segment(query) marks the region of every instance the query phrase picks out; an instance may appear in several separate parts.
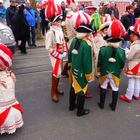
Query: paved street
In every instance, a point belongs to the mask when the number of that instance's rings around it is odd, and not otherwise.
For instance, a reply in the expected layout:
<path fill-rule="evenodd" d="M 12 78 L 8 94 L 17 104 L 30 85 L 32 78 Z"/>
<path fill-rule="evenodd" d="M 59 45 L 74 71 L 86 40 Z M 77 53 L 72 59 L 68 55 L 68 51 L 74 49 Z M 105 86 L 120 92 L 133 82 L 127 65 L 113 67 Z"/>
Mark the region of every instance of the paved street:
<path fill-rule="evenodd" d="M 70 112 L 68 110 L 68 100 L 69 88 L 68 79 L 64 78 L 60 81 L 60 85 L 65 92 L 65 96 L 60 96 L 60 100 L 58 104 L 54 103 L 50 100 L 51 76 L 51 69 L 48 54 L 44 48 L 39 48 L 35 49 L 28 49 L 28 55 L 22 55 L 18 50 L 16 53 L 13 60 L 13 66 L 12 68 L 17 77 L 16 92 L 17 99 L 18 99 L 24 110 L 24 114 L 23 115 L 25 124 L 22 128 L 17 130 L 15 134 L 11 135 L 4 135 L 0 136 L 0 140 L 140 140 L 140 101 L 135 101 L 133 100 L 131 104 L 125 103 L 119 100 L 116 112 L 112 112 L 108 106 L 108 105 L 111 100 L 111 96 L 110 91 L 107 95 L 106 105 L 104 110 L 100 110 L 97 105 L 99 99 L 98 92 L 98 84 L 97 80 L 89 85 L 89 93 L 93 94 L 93 98 L 86 100 L 85 107 L 90 109 L 92 111 L 89 115 L 82 117 L 76 117 L 76 111 Z M 126 89 L 127 84 L 127 80 L 123 75 L 123 79 L 121 81 L 120 94 L 124 94 Z"/>

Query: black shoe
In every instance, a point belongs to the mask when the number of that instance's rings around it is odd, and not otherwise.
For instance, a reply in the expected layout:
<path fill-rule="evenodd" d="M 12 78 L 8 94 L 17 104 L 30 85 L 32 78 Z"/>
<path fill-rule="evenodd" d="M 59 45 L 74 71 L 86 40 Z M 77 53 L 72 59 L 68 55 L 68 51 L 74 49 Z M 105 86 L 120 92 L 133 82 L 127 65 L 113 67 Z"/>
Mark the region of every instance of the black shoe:
<path fill-rule="evenodd" d="M 37 47 L 37 45 L 36 44 L 32 44 L 32 47 Z"/>
<path fill-rule="evenodd" d="M 76 109 L 76 106 L 70 106 L 69 109 L 69 111 L 72 111 Z"/>
<path fill-rule="evenodd" d="M 22 54 L 27 54 L 27 52 L 21 51 Z"/>
<path fill-rule="evenodd" d="M 78 118 L 79 117 L 84 115 L 88 115 L 90 112 L 90 110 L 88 109 L 83 109 L 82 111 L 78 112 L 77 113 Z"/>
<path fill-rule="evenodd" d="M 97 103 L 97 105 L 98 105 L 100 109 L 104 109 L 104 107 L 105 106 L 101 105 L 101 103 Z"/>
<path fill-rule="evenodd" d="M 110 102 L 109 106 L 113 112 L 114 111 L 116 110 L 116 107 L 113 107 L 111 103 Z"/>
<path fill-rule="evenodd" d="M 28 46 L 31 47 L 32 47 L 32 44 L 29 43 Z"/>

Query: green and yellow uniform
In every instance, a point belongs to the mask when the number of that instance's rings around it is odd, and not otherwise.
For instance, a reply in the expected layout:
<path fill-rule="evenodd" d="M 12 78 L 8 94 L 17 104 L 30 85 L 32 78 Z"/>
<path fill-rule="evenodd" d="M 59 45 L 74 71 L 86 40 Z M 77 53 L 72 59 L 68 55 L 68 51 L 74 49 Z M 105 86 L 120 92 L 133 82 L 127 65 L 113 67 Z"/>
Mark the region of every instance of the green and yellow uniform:
<path fill-rule="evenodd" d="M 76 94 L 80 93 L 85 94 L 87 90 L 88 84 L 89 81 L 93 80 L 92 63 L 92 53 L 91 42 L 89 38 L 87 37 L 85 37 L 79 40 L 80 41 L 78 51 L 77 49 L 78 53 L 76 54 L 75 54 L 72 52 L 74 49 L 77 39 L 78 38 L 74 38 L 70 46 L 70 48 L 68 54 L 68 61 L 71 66 L 72 81 L 72 85 L 74 89 L 75 93 Z"/>
<path fill-rule="evenodd" d="M 101 76 L 99 79 L 100 85 L 102 85 L 107 78 L 108 74 L 111 73 L 115 84 L 117 88 L 119 86 L 120 80 L 120 74 L 125 64 L 125 51 L 122 49 L 118 47 L 119 48 L 115 48 L 111 46 L 104 46 L 100 48 L 98 59 L 98 70 L 96 71 L 100 72 Z M 109 61 L 110 57 L 111 58 L 113 51 L 115 51 L 115 55 L 114 58 L 116 61 L 112 63 L 112 62 Z"/>

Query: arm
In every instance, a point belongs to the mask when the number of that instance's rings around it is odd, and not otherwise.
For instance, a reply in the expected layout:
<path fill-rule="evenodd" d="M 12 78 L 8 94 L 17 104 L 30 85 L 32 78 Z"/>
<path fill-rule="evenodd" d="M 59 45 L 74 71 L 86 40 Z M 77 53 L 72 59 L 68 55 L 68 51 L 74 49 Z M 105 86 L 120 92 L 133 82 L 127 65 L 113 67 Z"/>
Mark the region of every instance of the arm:
<path fill-rule="evenodd" d="M 1 10 L 1 15 L 5 17 L 6 17 L 6 9 L 4 7 L 2 11 Z"/>
<path fill-rule="evenodd" d="M 137 50 L 135 46 L 131 46 L 130 51 L 127 56 L 127 60 L 132 60 L 137 52 Z"/>
<path fill-rule="evenodd" d="M 50 31 L 50 30 L 46 33 L 45 38 L 45 48 L 49 51 L 50 55 L 57 59 L 61 59 L 66 56 L 63 56 L 66 54 L 61 54 L 61 53 L 55 50 L 56 46 L 56 42 L 55 44 L 54 39 L 55 37 L 53 31 Z"/>

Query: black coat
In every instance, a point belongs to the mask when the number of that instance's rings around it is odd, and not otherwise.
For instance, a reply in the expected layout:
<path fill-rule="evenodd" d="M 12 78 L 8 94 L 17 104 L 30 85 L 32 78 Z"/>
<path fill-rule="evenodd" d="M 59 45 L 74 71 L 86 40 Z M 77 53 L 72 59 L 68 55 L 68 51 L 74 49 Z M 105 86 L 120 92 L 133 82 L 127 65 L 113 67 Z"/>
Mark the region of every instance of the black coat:
<path fill-rule="evenodd" d="M 139 18 L 140 16 L 140 7 L 137 7 L 134 11 L 135 18 Z"/>
<path fill-rule="evenodd" d="M 22 14 L 18 14 L 17 12 L 17 15 L 15 17 L 15 25 L 16 27 L 14 31 L 15 36 L 16 40 L 29 40 L 30 34 L 30 29 L 28 24 L 24 15 L 24 13 Z"/>
<path fill-rule="evenodd" d="M 7 8 L 6 13 L 6 17 L 7 25 L 11 27 L 12 30 L 14 30 L 15 26 L 14 16 L 16 15 L 17 11 L 17 10 L 16 6 L 9 6 L 11 7 Z"/>

